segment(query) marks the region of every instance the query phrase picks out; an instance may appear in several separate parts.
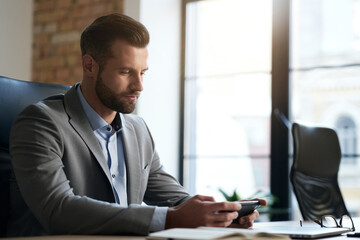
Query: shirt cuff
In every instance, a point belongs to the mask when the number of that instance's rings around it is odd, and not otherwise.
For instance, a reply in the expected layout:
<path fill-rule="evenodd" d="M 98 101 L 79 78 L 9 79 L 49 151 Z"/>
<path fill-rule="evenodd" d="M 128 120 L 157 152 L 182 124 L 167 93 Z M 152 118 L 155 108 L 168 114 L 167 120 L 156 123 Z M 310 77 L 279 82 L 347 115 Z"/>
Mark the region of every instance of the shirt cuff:
<path fill-rule="evenodd" d="M 150 232 L 155 232 L 160 231 L 165 229 L 165 225 L 168 208 L 169 207 L 155 207 L 155 209 L 152 220 L 150 226 Z"/>

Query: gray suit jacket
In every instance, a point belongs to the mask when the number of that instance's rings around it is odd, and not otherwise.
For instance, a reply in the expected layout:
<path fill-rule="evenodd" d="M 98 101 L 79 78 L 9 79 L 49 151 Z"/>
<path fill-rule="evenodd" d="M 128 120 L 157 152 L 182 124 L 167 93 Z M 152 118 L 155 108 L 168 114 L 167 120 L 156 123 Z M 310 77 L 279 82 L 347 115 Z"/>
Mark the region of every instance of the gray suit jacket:
<path fill-rule="evenodd" d="M 10 143 L 10 151 L 12 164 L 15 177 L 11 184 L 11 217 L 8 228 L 8 235 L 83 234 L 137 234 L 144 235 L 148 234 L 155 207 L 150 205 L 165 206 L 174 206 L 186 200 L 189 196 L 175 179 L 164 171 L 155 148 L 151 135 L 144 121 L 138 116 L 120 114 L 123 126 L 123 134 L 127 173 L 127 183 L 129 207 L 122 207 L 115 203 L 110 172 L 100 147 L 79 101 L 75 86 L 64 95 L 55 96 L 28 107 L 19 115 L 11 130 Z M 142 201 L 149 205 L 141 205 Z"/>

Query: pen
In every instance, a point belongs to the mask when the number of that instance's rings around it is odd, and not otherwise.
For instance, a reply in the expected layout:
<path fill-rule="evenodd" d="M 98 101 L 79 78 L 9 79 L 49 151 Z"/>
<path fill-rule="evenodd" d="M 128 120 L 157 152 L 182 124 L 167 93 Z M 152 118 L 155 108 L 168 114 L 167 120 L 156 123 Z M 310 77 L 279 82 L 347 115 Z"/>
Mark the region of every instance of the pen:
<path fill-rule="evenodd" d="M 356 232 L 354 233 L 349 233 L 348 232 L 347 237 L 356 237 L 360 238 L 360 232 Z"/>

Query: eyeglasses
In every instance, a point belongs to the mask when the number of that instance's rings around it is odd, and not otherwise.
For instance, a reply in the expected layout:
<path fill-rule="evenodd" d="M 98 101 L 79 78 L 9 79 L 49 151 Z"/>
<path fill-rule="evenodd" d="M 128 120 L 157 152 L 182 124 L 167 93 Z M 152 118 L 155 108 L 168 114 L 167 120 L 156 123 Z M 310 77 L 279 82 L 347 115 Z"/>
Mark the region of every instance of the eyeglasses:
<path fill-rule="evenodd" d="M 320 225 L 322 226 L 320 227 L 333 228 L 347 228 L 351 230 L 351 231 L 355 231 L 354 223 L 353 222 L 352 218 L 348 215 L 343 215 L 340 219 L 338 223 L 337 219 L 334 216 L 330 215 L 323 215 L 320 220 L 314 220 L 314 222 Z"/>

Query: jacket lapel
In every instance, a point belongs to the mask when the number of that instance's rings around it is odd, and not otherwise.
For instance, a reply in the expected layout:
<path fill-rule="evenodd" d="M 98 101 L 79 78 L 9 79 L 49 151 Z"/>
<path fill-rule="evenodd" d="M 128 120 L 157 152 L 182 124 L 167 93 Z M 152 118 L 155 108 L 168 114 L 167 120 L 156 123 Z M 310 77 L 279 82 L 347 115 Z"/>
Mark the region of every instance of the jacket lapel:
<path fill-rule="evenodd" d="M 125 154 L 125 158 L 127 171 L 127 176 L 128 184 L 127 182 L 128 196 L 128 203 L 136 203 L 140 204 L 142 201 L 142 199 L 139 199 L 142 190 L 141 181 L 142 174 L 141 173 L 142 169 L 139 152 L 138 143 L 136 137 L 135 131 L 133 125 L 125 120 L 123 114 L 120 114 L 123 126 L 123 132 L 122 130 L 123 138 L 123 142 Z"/>
<path fill-rule="evenodd" d="M 76 86 L 79 84 L 76 84 L 65 94 L 64 99 L 65 110 L 69 117 L 69 122 L 70 124 L 83 140 L 90 150 L 95 157 L 103 171 L 107 177 L 110 183 L 112 182 L 109 169 L 107 165 L 105 157 L 104 157 L 100 146 L 95 136 L 88 120 L 83 110 L 80 102 L 77 95 L 76 90 Z"/>

